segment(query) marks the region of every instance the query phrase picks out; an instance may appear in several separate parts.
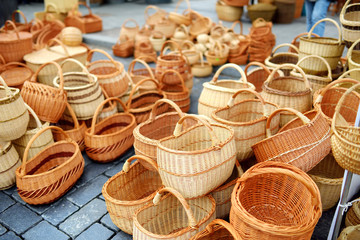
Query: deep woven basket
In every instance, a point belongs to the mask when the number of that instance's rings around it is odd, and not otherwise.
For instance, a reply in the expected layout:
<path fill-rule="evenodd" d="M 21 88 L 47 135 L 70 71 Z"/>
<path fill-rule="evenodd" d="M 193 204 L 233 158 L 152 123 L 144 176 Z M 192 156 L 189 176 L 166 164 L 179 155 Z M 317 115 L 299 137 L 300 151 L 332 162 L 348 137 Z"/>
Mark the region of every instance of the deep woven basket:
<path fill-rule="evenodd" d="M 341 29 L 342 31 L 343 38 L 347 47 L 350 48 L 351 45 L 360 38 L 360 26 L 359 22 L 360 16 L 360 4 L 356 2 L 350 4 L 351 0 L 347 0 L 343 6 L 339 16 L 342 27 Z"/>
<path fill-rule="evenodd" d="M 281 44 L 274 48 L 270 56 L 265 59 L 265 65 L 268 67 L 275 68 L 279 66 L 280 65 L 288 63 L 293 64 L 297 64 L 298 60 L 298 49 L 294 45 L 286 43 L 282 44 Z M 294 49 L 295 53 L 289 52 L 280 52 L 276 53 L 276 51 L 283 47 L 289 47 L 293 49 Z M 282 68 L 281 70 L 283 71 L 285 76 L 289 76 L 292 69 Z"/>
<path fill-rule="evenodd" d="M 247 79 L 248 82 L 253 84 L 255 87 L 255 91 L 259 93 L 262 92 L 262 88 L 263 84 L 267 79 L 271 73 L 274 69 L 273 68 L 269 68 L 263 64 L 259 62 L 251 62 L 245 67 L 244 71 L 246 75 Z M 284 75 L 283 71 L 279 70 L 274 76 L 275 78 L 284 76 Z M 250 66 L 257 66 L 259 67 L 253 69 L 249 71 Z"/>

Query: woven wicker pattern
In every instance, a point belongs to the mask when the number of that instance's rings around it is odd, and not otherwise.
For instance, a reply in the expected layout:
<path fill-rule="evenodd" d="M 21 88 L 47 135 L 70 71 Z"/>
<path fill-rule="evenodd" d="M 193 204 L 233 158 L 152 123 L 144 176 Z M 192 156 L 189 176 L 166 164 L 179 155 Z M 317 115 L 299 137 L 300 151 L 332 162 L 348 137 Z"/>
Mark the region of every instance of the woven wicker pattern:
<path fill-rule="evenodd" d="M 150 68 L 148 64 L 144 61 L 141 59 L 134 59 L 129 65 L 128 72 L 134 84 L 136 84 L 140 81 L 149 77 L 155 80 L 155 70 L 154 68 Z M 151 91 L 156 90 L 157 88 L 156 84 L 150 81 L 146 81 L 138 87 L 138 88 L 140 92 Z M 134 70 L 136 62 L 137 63 L 141 64 L 146 68 L 135 69 Z"/>
<path fill-rule="evenodd" d="M 359 239 L 360 237 L 360 226 L 351 226 L 349 227 L 345 227 L 347 228 L 343 229 L 339 237 L 338 236 L 338 240 L 344 240 Z"/>
<path fill-rule="evenodd" d="M 262 18 L 267 21 L 272 21 L 273 18 L 276 11 L 276 6 L 266 3 L 257 3 L 259 4 L 254 4 L 249 6 L 248 9 L 248 13 L 249 17 L 252 22 L 259 18 Z"/>
<path fill-rule="evenodd" d="M 81 44 L 82 42 L 82 35 L 81 31 L 77 28 L 73 27 L 64 27 L 66 28 L 62 29 L 60 36 L 61 41 L 65 44 L 69 46 L 77 46 Z"/>
<path fill-rule="evenodd" d="M 229 55 L 229 48 L 227 45 L 216 40 L 204 54 L 208 62 L 212 64 L 214 66 L 220 66 L 226 63 Z"/>
<path fill-rule="evenodd" d="M 360 68 L 360 51 L 358 50 L 354 50 L 354 49 L 360 42 L 360 40 L 356 40 L 351 46 L 348 51 L 347 54 L 348 63 L 349 69 L 350 70 L 358 68 Z M 358 71 L 352 71 L 354 72 L 350 72 L 350 77 L 359 81 L 360 81 L 360 75 Z"/>
<path fill-rule="evenodd" d="M 106 99 L 97 108 L 92 119 L 91 128 L 87 129 L 85 133 L 85 151 L 90 158 L 96 161 L 104 163 L 112 161 L 121 155 L 133 145 L 134 140 L 132 132 L 136 126 L 136 121 L 134 115 L 130 114 L 126 107 L 120 99 L 114 97 Z M 110 101 L 116 101 L 120 103 L 124 109 L 124 113 L 118 113 L 111 116 L 96 124 L 98 114 L 99 114 L 103 106 Z"/>
<path fill-rule="evenodd" d="M 236 7 L 228 5 L 225 2 L 221 1 L 217 1 L 215 9 L 218 17 L 220 20 L 229 21 L 231 22 L 234 21 L 241 19 L 243 12 L 243 7 Z"/>
<path fill-rule="evenodd" d="M 360 199 L 355 199 L 355 201 L 346 214 L 345 223 L 345 225 L 346 227 L 359 225 L 360 223 L 360 210 L 359 205 L 360 207 L 360 202 L 356 201 Z"/>
<path fill-rule="evenodd" d="M 255 165 L 244 173 L 237 183 L 232 194 L 231 200 L 232 204 L 230 215 L 230 222 L 235 228 L 240 235 L 242 239 L 310 239 L 314 229 L 322 213 L 320 195 L 318 188 L 311 178 L 298 168 L 287 164 L 270 162 Z"/>
<path fill-rule="evenodd" d="M 88 33 L 97 32 L 102 30 L 102 19 L 98 16 L 93 14 L 89 6 L 85 3 L 79 2 L 79 5 L 83 5 L 88 9 L 89 13 L 83 16 L 75 9 L 75 5 L 74 7 L 68 14 L 64 21 L 66 25 L 67 26 L 71 26 L 79 28 L 83 33 Z"/>
<path fill-rule="evenodd" d="M 15 171 L 21 164 L 21 160 L 16 150 L 13 145 L 9 142 L 2 142 L 1 140 L 0 145 L 0 190 L 2 190 L 10 188 L 15 184 L 16 177 L 15 176 Z"/>
<path fill-rule="evenodd" d="M 204 230 L 200 232 L 190 239 L 191 240 L 220 240 L 218 239 L 225 240 L 241 240 L 240 236 L 232 225 L 225 221 L 220 219 L 216 219 L 209 223 Z"/>
<path fill-rule="evenodd" d="M 191 200 L 185 200 L 180 193 L 173 189 L 169 188 L 162 188 L 156 195 L 152 203 L 138 210 L 135 215 L 134 220 L 133 240 L 148 240 L 163 239 L 165 238 L 171 240 L 188 240 L 198 232 L 203 230 L 211 221 L 215 219 L 215 201 L 211 196 L 207 196 Z M 162 197 L 161 194 L 168 192 L 171 193 Z"/>
<path fill-rule="evenodd" d="M 159 23 L 167 16 L 167 12 L 165 10 L 158 7 L 154 5 L 148 5 L 145 9 L 144 14 L 146 22 L 146 24 L 152 27 L 154 27 Z M 150 15 L 149 12 L 150 9 L 154 9 L 156 11 Z"/>
<path fill-rule="evenodd" d="M 8 86 L 13 87 L 19 88 L 21 90 L 22 86 L 24 82 L 30 80 L 32 76 L 34 73 L 31 69 L 24 64 L 19 62 L 12 62 L 10 63 L 4 64 L 0 70 L 0 75 L 4 80 Z"/>
<path fill-rule="evenodd" d="M 246 76 L 244 72 L 238 65 L 230 63 L 223 66 L 218 69 L 213 78 L 210 82 L 203 83 L 203 89 L 200 95 L 198 103 L 198 113 L 206 116 L 211 117 L 211 113 L 215 110 L 222 107 L 226 106 L 229 99 L 239 90 L 245 88 L 254 90 L 255 86 L 247 82 Z M 239 81 L 231 79 L 226 79 L 218 80 L 221 73 L 225 68 L 234 68 L 240 73 L 242 81 Z M 252 98 L 252 95 L 248 93 L 243 94 L 239 94 L 236 100 L 238 101 Z"/>
<path fill-rule="evenodd" d="M 342 31 L 342 35 L 347 47 L 349 48 L 352 44 L 360 38 L 360 33 L 359 29 L 360 25 L 358 21 L 359 21 L 360 17 L 360 4 L 355 2 L 355 3 L 350 4 L 351 0 L 347 0 L 343 6 L 339 16 L 342 27 L 341 29 Z"/>
<path fill-rule="evenodd" d="M 193 20 L 190 26 L 189 27 L 189 32 L 191 36 L 196 37 L 201 34 L 207 34 L 210 32 L 212 25 L 212 20 L 208 17 L 203 16 L 197 12 L 192 10 L 191 13 Z M 195 16 L 195 20 L 194 18 Z"/>
<path fill-rule="evenodd" d="M 193 198 L 205 195 L 218 187 L 226 181 L 230 176 L 234 167 L 236 154 L 234 132 L 231 128 L 221 125 L 213 123 L 210 124 L 200 118 L 190 115 L 186 115 L 179 120 L 175 128 L 173 136 L 162 139 L 158 142 L 157 159 L 159 172 L 165 186 L 171 187 L 177 190 L 186 198 Z M 195 118 L 203 124 L 191 127 L 181 132 L 183 121 L 188 118 Z M 169 163 L 168 159 L 174 160 Z"/>
<path fill-rule="evenodd" d="M 129 234 L 132 234 L 133 228 L 133 217 L 136 211 L 141 208 L 150 203 L 155 196 L 157 190 L 163 186 L 159 175 L 157 172 L 153 172 L 146 169 L 137 161 L 132 165 L 130 166 L 131 162 L 136 159 L 142 159 L 142 161 L 146 161 L 145 157 L 136 155 L 127 159 L 122 171 L 116 174 L 105 183 L 102 189 L 102 193 L 105 199 L 106 205 L 111 218 L 112 222 L 123 231 Z"/>
<path fill-rule="evenodd" d="M 8 87 L 2 77 L 0 75 L 0 82 L 3 86 L 0 86 L 0 139 L 3 141 L 10 141 L 21 137 L 26 131 L 29 120 L 29 115 L 23 100 L 20 94 L 20 90 L 15 88 Z"/>
<path fill-rule="evenodd" d="M 119 35 L 119 39 L 127 39 L 133 41 L 134 41 L 136 36 L 139 31 L 139 26 L 136 20 L 129 18 L 124 21 L 121 27 L 120 33 Z M 126 26 L 127 23 L 131 23 L 130 22 L 134 23 L 132 25 L 136 24 L 134 25 L 136 26 L 132 27 Z"/>
<path fill-rule="evenodd" d="M 279 66 L 280 65 L 287 63 L 293 64 L 297 64 L 298 60 L 298 53 L 299 51 L 297 47 L 291 44 L 286 43 L 282 44 L 281 44 L 276 47 L 275 47 L 270 56 L 265 59 L 265 65 L 269 67 L 275 68 Z M 289 47 L 293 49 L 294 49 L 295 53 L 289 52 L 282 52 L 276 53 L 276 51 L 283 47 Z M 284 73 L 285 76 L 289 76 L 292 69 L 293 68 L 281 68 L 281 69 Z"/>
<path fill-rule="evenodd" d="M 268 119 L 266 127 L 267 134 L 267 138 L 257 143 L 252 146 L 255 155 L 258 162 L 271 161 L 276 161 L 290 164 L 295 166 L 306 172 L 310 170 L 318 164 L 330 151 L 330 127 L 320 113 L 316 111 L 310 111 L 304 114 L 304 115 L 294 109 L 286 108 L 280 108 L 272 113 Z M 284 111 L 284 110 L 295 113 L 298 117 L 287 123 L 276 135 L 271 136 L 269 129 L 272 117 L 279 112 Z"/>
<path fill-rule="evenodd" d="M 192 21 L 190 12 L 191 12 L 190 0 L 185 0 L 185 1 L 187 5 L 187 9 L 182 13 L 184 14 L 177 13 L 178 8 L 183 0 L 179 0 L 177 4 L 174 12 L 170 12 L 168 15 L 168 18 L 172 21 L 179 25 L 183 24 L 187 26 L 191 24 Z"/>
<path fill-rule="evenodd" d="M 113 54 L 116 56 L 125 58 L 128 57 L 132 56 L 134 53 L 134 48 L 135 42 L 132 40 L 122 40 L 119 38 L 117 42 L 112 46 Z"/>
<path fill-rule="evenodd" d="M 54 126 L 50 126 L 40 130 L 39 132 L 32 137 L 25 151 L 21 167 L 16 170 L 16 183 L 20 197 L 28 204 L 45 204 L 50 203 L 56 200 L 66 193 L 76 182 L 83 172 L 84 166 L 84 161 L 77 143 L 67 137 L 67 140 L 58 142 L 44 149 L 32 159 L 28 160 L 28 150 L 35 139 L 48 129 L 54 129 L 61 132 L 60 128 Z"/>
<path fill-rule="evenodd" d="M 300 42 L 300 37 L 307 36 L 308 34 L 306 31 L 305 33 L 301 33 L 294 38 L 291 43 L 293 45 L 298 48 L 299 48 Z M 296 53 L 296 51 L 292 48 L 290 46 L 288 51 L 291 52 Z M 313 32 L 311 36 L 318 37 L 320 36 L 314 33 Z M 297 52 L 298 54 L 298 51 Z"/>

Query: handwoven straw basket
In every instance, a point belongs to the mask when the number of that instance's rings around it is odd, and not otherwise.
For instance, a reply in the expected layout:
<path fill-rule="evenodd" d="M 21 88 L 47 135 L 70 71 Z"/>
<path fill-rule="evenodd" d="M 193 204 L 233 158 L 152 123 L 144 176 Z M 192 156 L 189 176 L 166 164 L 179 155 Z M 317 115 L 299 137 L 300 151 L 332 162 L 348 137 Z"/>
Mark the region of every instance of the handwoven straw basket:
<path fill-rule="evenodd" d="M 323 57 L 329 64 L 332 70 L 335 70 L 342 54 L 345 46 L 344 42 L 342 41 L 342 37 L 340 28 L 336 21 L 329 18 L 324 18 L 315 23 L 308 33 L 307 37 L 300 37 L 299 54 L 299 60 L 308 55 L 317 55 Z M 326 37 L 311 37 L 312 33 L 316 26 L 323 22 L 331 22 L 337 27 L 339 35 L 338 39 Z M 304 62 L 299 66 L 305 71 L 309 73 L 308 71 L 327 71 L 326 67 L 322 63 L 318 64 L 314 64 L 313 62 L 306 63 Z"/>
<path fill-rule="evenodd" d="M 140 209 L 136 212 L 134 217 L 133 238 L 135 240 L 155 240 L 166 239 L 187 240 L 201 231 L 213 220 L 215 219 L 215 201 L 211 196 L 207 196 L 191 200 L 185 200 L 183 196 L 174 189 L 166 187 L 167 188 L 160 189 L 154 198 L 152 203 Z M 164 196 L 160 195 L 167 192 L 169 193 Z"/>
<path fill-rule="evenodd" d="M 15 184 L 16 179 L 15 175 L 15 171 L 21 164 L 21 160 L 16 150 L 12 144 L 10 143 L 12 142 L 6 142 L 0 141 L 0 190 L 2 190 L 10 188 Z"/>
<path fill-rule="evenodd" d="M 175 189 L 181 193 L 185 198 L 194 198 L 204 196 L 224 183 L 230 176 L 234 168 L 236 155 L 234 132 L 232 129 L 226 126 L 214 123 L 209 123 L 201 118 L 194 115 L 186 115 L 179 120 L 174 130 L 173 136 L 161 139 L 158 144 L 157 157 L 157 165 L 154 161 L 154 167 L 158 169 L 164 185 Z M 182 127 L 184 120 L 189 118 L 198 120 L 201 124 L 193 126 L 182 131 Z M 172 159 L 171 164 L 167 164 L 169 159 Z"/>
<path fill-rule="evenodd" d="M 338 240 L 352 240 L 359 239 L 360 237 L 360 225 L 355 225 L 357 226 L 350 226 L 343 229 L 340 235 L 337 239 Z"/>
<path fill-rule="evenodd" d="M 298 49 L 294 45 L 286 43 L 282 44 L 281 44 L 274 48 L 270 56 L 265 59 L 265 65 L 268 67 L 276 68 L 280 65 L 287 63 L 293 64 L 297 64 L 298 60 Z M 282 52 L 276 53 L 277 50 L 282 47 L 287 47 L 292 47 L 290 48 L 294 49 L 295 53 L 289 52 Z M 282 72 L 283 71 L 285 76 L 289 76 L 292 69 L 292 68 L 286 69 L 288 68 L 281 68 Z"/>
<path fill-rule="evenodd" d="M 1 67 L 0 65 L 0 75 L 4 80 L 9 87 L 15 87 L 21 89 L 25 81 L 29 81 L 34 73 L 28 66 L 22 63 L 18 62 L 11 62 L 6 64 L 5 64 Z"/>
<path fill-rule="evenodd" d="M 157 52 L 161 50 L 162 46 L 166 40 L 166 39 L 165 35 L 161 32 L 157 31 L 154 31 L 151 35 L 149 39 L 155 51 L 157 51 Z"/>
<path fill-rule="evenodd" d="M 131 40 L 127 39 L 123 40 L 119 38 L 116 43 L 112 46 L 113 54 L 113 55 L 124 58 L 132 56 L 134 53 L 134 44 L 135 46 L 134 40 Z"/>
<path fill-rule="evenodd" d="M 203 53 L 199 51 L 200 59 L 199 57 L 200 62 L 196 63 L 191 66 L 191 70 L 192 74 L 196 77 L 205 77 L 211 75 L 213 68 L 212 66 L 209 62 L 205 62 L 203 58 Z"/>
<path fill-rule="evenodd" d="M 212 20 L 208 17 L 203 16 L 197 12 L 192 10 L 191 13 L 193 18 L 195 15 L 195 19 L 194 19 L 189 27 L 189 32 L 192 37 L 196 37 L 201 34 L 207 34 L 209 33 L 212 26 Z"/>
<path fill-rule="evenodd" d="M 337 204 L 340 197 L 342 181 L 343 181 L 344 170 L 337 164 L 332 154 L 328 154 L 322 161 L 311 170 L 308 173 L 311 178 L 315 182 L 319 189 L 321 197 L 323 211 L 327 210 L 333 207 Z"/>
<path fill-rule="evenodd" d="M 155 69 L 150 67 L 146 62 L 141 59 L 137 58 L 139 59 L 135 59 L 129 64 L 128 71 L 128 72 L 134 84 L 136 84 L 140 81 L 149 77 L 155 80 L 157 80 L 154 75 L 155 73 Z M 157 85 L 150 81 L 147 81 L 138 87 L 139 91 L 141 92 L 152 91 L 157 89 Z M 136 63 L 142 64 L 145 68 L 138 69 L 134 69 Z"/>
<path fill-rule="evenodd" d="M 146 161 L 146 157 L 138 155 L 136 155 L 127 159 L 123 167 L 123 170 L 113 176 L 103 185 L 102 194 L 104 196 L 106 205 L 111 219 L 114 224 L 123 231 L 129 234 L 133 234 L 133 216 L 137 210 L 151 203 L 156 194 L 157 190 L 161 188 L 162 186 L 161 178 L 157 172 L 153 172 L 146 169 L 137 161 L 130 166 L 130 164 L 133 160 L 142 159 L 142 161 Z"/>
<path fill-rule="evenodd" d="M 323 116 L 318 112 L 314 110 L 303 114 L 293 109 L 287 108 L 281 108 L 272 112 L 267 121 L 266 128 L 267 138 L 257 143 L 252 146 L 257 162 L 274 161 L 287 163 L 295 166 L 306 172 L 310 170 L 318 164 L 325 156 L 329 154 L 331 148 L 330 143 L 330 127 Z M 293 119 L 282 128 L 279 131 L 276 135 L 271 136 L 270 129 L 271 119 L 277 114 L 285 110 L 296 114 L 297 118 Z"/>
<path fill-rule="evenodd" d="M 226 107 L 218 109 L 212 112 L 212 119 L 219 123 L 234 129 L 237 157 L 236 155 L 237 160 L 241 162 L 253 156 L 252 145 L 266 138 L 266 123 L 269 115 L 279 107 L 277 105 L 269 102 L 265 102 L 263 98 L 255 91 L 246 89 L 243 89 L 238 91 L 230 98 Z M 276 134 L 279 129 L 280 115 L 279 112 L 271 123 L 270 129 L 272 134 Z M 254 95 L 259 99 L 249 99 L 240 101 L 235 103 L 236 96 L 242 92 L 246 92 Z"/>
<path fill-rule="evenodd" d="M 24 134 L 24 135 L 19 138 L 12 141 L 12 143 L 14 146 L 19 155 L 20 159 L 22 159 L 26 148 L 31 138 L 39 131 L 43 128 L 49 126 L 49 123 L 47 122 L 43 124 L 41 122 L 34 111 L 27 105 L 26 106 L 27 108 L 32 117 L 31 118 L 28 125 L 27 130 Z M 45 132 L 37 138 L 31 146 L 28 153 L 28 157 L 29 159 L 33 158 L 36 154 L 46 147 L 53 144 L 54 143 L 54 139 L 50 129 Z"/>
<path fill-rule="evenodd" d="M 104 119 L 108 117 L 117 113 L 118 111 L 118 107 L 117 109 L 118 102 L 113 102 L 111 101 L 104 105 L 101 111 L 97 117 L 97 121 L 99 122 Z M 102 87 L 103 96 L 104 94 L 105 99 L 108 99 L 109 97 L 105 90 Z M 89 119 L 88 121 L 90 121 Z"/>
<path fill-rule="evenodd" d="M 320 194 L 316 185 L 307 174 L 295 167 L 288 164 L 273 162 L 265 162 L 256 165 L 246 171 L 238 181 L 233 191 L 231 200 L 232 204 L 230 215 L 230 222 L 243 240 L 252 239 L 288 239 L 286 240 L 310 239 L 317 223 L 322 213 Z"/>
<path fill-rule="evenodd" d="M 360 39 L 358 40 L 357 40 L 352 44 L 347 53 L 347 60 L 349 68 L 349 70 L 360 68 L 360 51 L 358 50 L 354 50 L 354 46 L 355 47 L 360 44 Z M 360 81 L 360 73 L 357 71 L 355 71 L 350 73 L 350 77 L 359 81 Z"/>
<path fill-rule="evenodd" d="M 126 39 L 134 41 L 135 39 L 136 34 L 139 32 L 139 26 L 136 20 L 129 18 L 124 21 L 121 27 L 119 38 L 120 40 Z M 127 22 L 128 23 L 131 22 L 135 24 L 135 26 L 133 27 L 126 26 Z"/>
<path fill-rule="evenodd" d="M 200 95 L 198 103 L 198 114 L 204 115 L 210 117 L 212 112 L 217 109 L 226 106 L 229 99 L 240 89 L 249 89 L 256 90 L 253 84 L 247 82 L 246 76 L 243 70 L 239 66 L 235 64 L 229 63 L 219 68 L 210 82 L 203 83 L 203 89 Z M 219 77 L 222 71 L 228 68 L 233 68 L 239 72 L 241 76 L 241 81 L 230 79 L 226 79 L 218 80 Z M 252 94 L 242 94 L 237 96 L 238 101 L 246 99 L 252 98 Z"/>
<path fill-rule="evenodd" d="M 214 66 L 218 66 L 222 65 L 226 63 L 229 55 L 229 47 L 225 44 L 218 41 L 215 41 L 214 44 L 212 44 L 208 51 L 204 52 L 206 53 L 204 54 L 208 62 L 212 64 Z"/>
<path fill-rule="evenodd" d="M 8 87 L 2 77 L 0 76 L 0 130 L 0 139 L 3 141 L 10 141 L 19 138 L 26 132 L 29 120 L 29 115 L 28 113 L 19 89 L 15 88 Z"/>
<path fill-rule="evenodd" d="M 84 165 L 84 160 L 81 154 L 79 147 L 76 142 L 67 137 L 66 140 L 57 142 L 52 145 L 47 147 L 32 158 L 28 160 L 28 152 L 31 145 L 36 139 L 36 138 L 49 129 L 53 129 L 64 133 L 61 128 L 54 126 L 49 126 L 42 129 L 34 135 L 28 144 L 25 150 L 22 164 L 16 171 L 16 182 L 19 196 L 28 204 L 47 204 L 56 200 L 66 193 L 73 186 L 83 173 Z"/>
<path fill-rule="evenodd" d="M 305 33 L 301 33 L 294 38 L 291 43 L 293 45 L 298 48 L 299 48 L 300 42 L 300 37 L 307 36 L 308 34 L 306 31 Z M 288 51 L 290 52 L 297 53 L 299 52 L 297 50 L 297 52 L 291 47 L 290 46 Z M 318 37 L 320 36 L 314 33 L 313 32 L 311 36 Z"/>
<path fill-rule="evenodd" d="M 134 140 L 132 132 L 136 126 L 136 120 L 133 114 L 129 113 L 128 109 L 125 104 L 123 104 L 121 100 L 115 97 L 105 99 L 97 108 L 92 119 L 91 127 L 86 130 L 85 135 L 85 150 L 88 156 L 95 161 L 102 163 L 111 162 L 121 155 L 133 145 Z M 120 103 L 124 109 L 124 113 L 117 113 L 103 120 L 96 124 L 98 114 L 99 114 L 103 106 L 110 101 L 116 101 Z"/>
<path fill-rule="evenodd" d="M 23 12 L 19 10 L 14 10 L 11 16 L 12 23 L 13 22 L 16 27 L 18 31 L 30 32 L 30 30 L 32 26 L 33 22 L 31 21 L 29 22 Z M 17 12 L 19 16 L 21 16 L 24 21 L 23 23 L 19 22 L 17 22 L 16 17 L 16 16 Z M 9 29 L 7 30 L 14 30 L 12 26 L 7 28 Z M 3 26 L 0 30 L 4 30 L 2 29 L 6 27 L 4 26 Z"/>
<path fill-rule="evenodd" d="M 90 8 L 86 3 L 80 2 L 79 1 L 79 5 L 83 5 L 87 8 L 89 13 L 86 15 L 79 14 L 78 10 L 75 9 L 76 5 L 74 5 L 74 7 L 68 14 L 64 21 L 66 25 L 67 26 L 71 26 L 79 28 L 83 33 L 90 33 L 97 32 L 102 30 L 102 19 L 98 16 L 92 13 L 91 9 Z"/>
<path fill-rule="evenodd" d="M 254 4 L 247 7 L 249 17 L 252 22 L 259 18 L 262 18 L 267 21 L 272 21 L 273 18 L 276 11 L 277 7 L 271 4 L 265 3 L 257 3 L 259 4 Z"/>
<path fill-rule="evenodd" d="M 187 26 L 191 24 L 192 21 L 190 12 L 191 12 L 190 0 L 185 0 L 186 3 L 188 8 L 181 14 L 177 13 L 178 8 L 180 4 L 183 0 L 179 0 L 176 6 L 175 11 L 176 12 L 170 12 L 168 16 L 169 19 L 179 25 L 183 24 Z"/>
<path fill-rule="evenodd" d="M 346 227 L 360 225 L 360 205 L 359 198 L 358 198 L 356 199 L 355 199 L 350 208 L 347 212 L 346 215 L 345 221 L 345 225 Z"/>
<path fill-rule="evenodd" d="M 209 223 L 204 230 L 200 232 L 190 239 L 191 240 L 217 240 L 221 239 L 234 240 L 241 240 L 240 236 L 232 225 L 225 221 L 220 219 L 216 219 Z"/>
<path fill-rule="evenodd" d="M 152 27 L 153 28 L 165 18 L 167 17 L 168 13 L 164 10 L 154 5 L 148 5 L 145 9 L 144 14 L 146 22 L 146 24 Z M 154 9 L 156 11 L 150 15 L 149 12 L 150 9 Z"/>
<path fill-rule="evenodd" d="M 171 38 L 173 35 L 177 26 L 174 22 L 167 18 L 164 18 L 158 23 L 154 26 L 154 31 L 158 31 L 163 33 L 164 34 L 166 38 Z"/>
<path fill-rule="evenodd" d="M 216 12 L 219 19 L 222 20 L 231 22 L 234 21 L 241 19 L 243 12 L 243 7 L 237 7 L 228 5 L 224 2 L 220 0 L 216 2 Z"/>
<path fill-rule="evenodd" d="M 126 76 L 124 66 L 122 63 L 114 61 L 114 60 L 109 54 L 102 50 L 98 49 L 92 49 L 88 54 L 87 62 L 87 66 L 86 66 L 90 73 L 95 75 L 98 79 L 100 85 L 107 93 L 111 97 L 116 97 L 120 96 L 126 92 L 128 86 L 129 80 Z M 93 53 L 96 52 L 101 53 L 106 56 L 110 60 L 98 60 L 90 63 Z"/>
<path fill-rule="evenodd" d="M 359 139 L 360 129 L 359 127 L 353 126 L 345 120 L 339 112 L 342 107 L 346 97 L 357 88 L 360 87 L 360 82 L 347 90 L 342 96 L 337 104 L 333 118 L 331 127 L 334 134 L 332 135 L 331 140 L 331 145 L 333 154 L 335 159 L 339 165 L 343 168 L 356 174 L 360 174 L 360 143 Z"/>
<path fill-rule="evenodd" d="M 350 48 L 351 45 L 360 38 L 360 33 L 359 29 L 360 25 L 359 21 L 360 19 L 360 5 L 358 2 L 354 1 L 350 4 L 351 0 L 347 0 L 343 6 L 339 16 L 342 27 L 341 29 L 342 31 L 343 38 L 345 42 L 347 47 Z"/>
<path fill-rule="evenodd" d="M 71 46 L 77 46 L 81 44 L 82 42 L 82 33 L 79 28 L 73 27 L 66 27 L 61 31 L 60 36 L 60 38 L 62 42 L 66 45 Z"/>

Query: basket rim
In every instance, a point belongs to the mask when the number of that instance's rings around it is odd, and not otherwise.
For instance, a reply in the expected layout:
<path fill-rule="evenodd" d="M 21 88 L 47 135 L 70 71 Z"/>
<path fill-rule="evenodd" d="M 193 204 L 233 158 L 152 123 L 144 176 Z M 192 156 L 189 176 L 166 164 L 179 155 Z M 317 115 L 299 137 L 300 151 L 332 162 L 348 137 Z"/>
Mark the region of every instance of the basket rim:
<path fill-rule="evenodd" d="M 111 78 L 123 73 L 124 69 L 125 71 L 124 65 L 120 62 L 114 60 L 116 65 L 118 65 L 118 69 L 114 66 L 112 66 L 118 70 L 108 74 L 92 74 L 94 75 L 98 78 L 100 79 L 107 78 Z M 102 68 L 102 66 L 98 67 L 96 66 L 99 64 L 108 63 L 112 65 L 114 65 L 114 64 L 111 60 L 107 60 L 101 59 L 103 60 L 97 60 L 86 64 L 86 67 L 89 71 L 90 74 L 92 70 L 93 71 L 98 68 Z M 124 75 L 125 77 L 125 74 Z"/>
<path fill-rule="evenodd" d="M 207 82 L 203 83 L 203 87 L 204 89 L 208 89 L 216 91 L 222 91 L 220 92 L 230 93 L 234 94 L 238 89 L 229 88 L 218 86 L 217 87 L 218 83 L 236 83 L 245 84 L 249 86 L 247 87 L 255 91 L 255 87 L 252 83 L 248 82 L 245 82 L 237 80 L 225 79 L 221 79 L 223 80 L 217 80 L 215 83 L 211 82 Z"/>
<path fill-rule="evenodd" d="M 63 73 L 64 78 L 72 75 L 82 76 L 86 76 L 89 81 L 89 83 L 81 86 L 71 87 L 66 87 L 65 84 L 66 80 L 64 79 L 64 85 L 63 89 L 66 90 L 81 90 L 95 85 L 98 83 L 98 79 L 96 75 L 90 73 L 78 72 L 65 72 L 67 73 Z M 53 83 L 55 87 L 59 88 L 60 84 L 59 86 L 58 80 L 61 78 L 58 76 L 57 76 L 53 78 Z M 92 84 L 89 79 L 91 77 L 93 80 Z"/>
<path fill-rule="evenodd" d="M 302 41 L 310 43 L 319 44 L 323 45 L 324 44 L 338 47 L 344 45 L 345 47 L 345 43 L 342 39 L 339 44 L 339 39 L 328 37 L 314 37 L 308 38 L 307 36 L 303 36 L 299 38 L 301 42 Z M 320 43 L 315 40 L 322 39 L 331 40 L 335 42 L 324 43 Z M 300 50 L 299 53 L 301 52 Z"/>
<path fill-rule="evenodd" d="M 269 81 L 265 81 L 263 84 L 263 91 L 265 91 L 267 93 L 275 94 L 283 96 L 303 96 L 311 94 L 312 90 L 311 88 L 301 91 L 293 92 L 285 91 L 276 89 L 269 87 Z M 274 82 L 275 81 L 285 81 L 285 79 L 288 80 L 288 78 L 292 78 L 292 80 L 294 80 L 304 82 L 304 80 L 293 76 L 286 76 L 280 77 L 280 76 L 278 77 L 274 77 L 270 83 Z M 305 83 L 304 84 L 305 86 Z"/>

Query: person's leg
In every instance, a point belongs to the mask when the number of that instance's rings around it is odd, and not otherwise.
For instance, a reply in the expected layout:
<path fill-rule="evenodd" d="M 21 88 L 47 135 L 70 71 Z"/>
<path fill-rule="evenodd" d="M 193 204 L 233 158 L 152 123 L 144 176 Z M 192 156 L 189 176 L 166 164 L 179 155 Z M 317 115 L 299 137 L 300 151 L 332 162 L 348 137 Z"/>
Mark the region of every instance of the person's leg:
<path fill-rule="evenodd" d="M 315 3 L 314 1 L 305 0 L 305 4 L 306 18 L 307 28 L 307 32 L 309 32 L 309 31 L 313 25 L 312 18 L 313 11 Z"/>
<path fill-rule="evenodd" d="M 313 24 L 326 17 L 328 8 L 330 4 L 330 1 L 328 0 L 317 0 L 315 3 L 315 4 L 312 15 L 312 20 Z M 325 28 L 325 22 L 323 22 L 316 26 L 313 32 L 313 33 L 318 34 L 321 38 L 324 34 Z"/>

